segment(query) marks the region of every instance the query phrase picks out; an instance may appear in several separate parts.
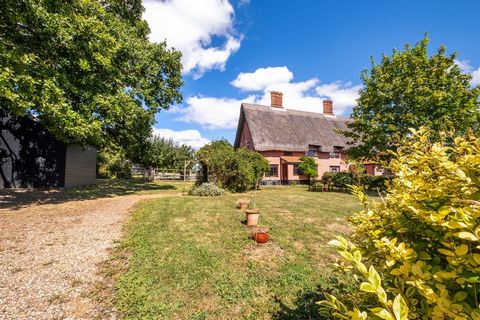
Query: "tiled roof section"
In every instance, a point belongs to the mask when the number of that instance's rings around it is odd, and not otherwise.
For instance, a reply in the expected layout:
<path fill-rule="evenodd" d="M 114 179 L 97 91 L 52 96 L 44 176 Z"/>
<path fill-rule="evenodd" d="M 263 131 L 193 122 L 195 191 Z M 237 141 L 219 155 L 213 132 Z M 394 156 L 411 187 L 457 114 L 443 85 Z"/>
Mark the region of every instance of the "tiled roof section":
<path fill-rule="evenodd" d="M 339 116 L 326 116 L 321 113 L 316 113 L 286 109 L 272 108 L 268 106 L 242 103 L 239 121 L 235 143 L 235 147 L 239 147 L 241 132 L 245 121 L 247 122 L 252 138 L 255 150 L 260 151 L 274 150 L 291 151 L 307 151 L 309 145 L 320 145 L 323 152 L 330 152 L 334 151 L 334 147 L 340 147 L 347 148 L 347 138 L 335 131 L 338 129 L 346 129 L 346 118 Z"/>

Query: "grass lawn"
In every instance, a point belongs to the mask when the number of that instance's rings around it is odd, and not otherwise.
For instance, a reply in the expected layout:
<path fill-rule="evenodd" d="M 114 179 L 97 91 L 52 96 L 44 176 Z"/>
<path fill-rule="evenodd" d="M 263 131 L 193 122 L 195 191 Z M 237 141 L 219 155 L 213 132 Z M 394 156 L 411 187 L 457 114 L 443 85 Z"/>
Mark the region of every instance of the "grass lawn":
<path fill-rule="evenodd" d="M 335 252 L 326 243 L 336 235 L 349 232 L 345 218 L 360 207 L 354 196 L 344 193 L 308 192 L 304 186 L 290 187 L 266 187 L 259 191 L 246 194 L 233 194 L 217 197 L 174 196 L 143 202 L 137 206 L 132 218 L 126 228 L 126 233 L 119 250 L 128 253 L 128 269 L 117 272 L 116 294 L 115 305 L 127 319 L 320 319 L 314 303 L 319 299 L 319 288 L 329 288 L 336 279 L 332 274 L 331 264 L 336 258 Z M 260 223 L 270 228 L 271 241 L 265 245 L 256 245 L 249 237 L 248 229 L 242 222 L 246 216 L 240 211 L 235 209 L 235 201 L 240 198 L 254 199 L 261 212 Z M 339 285 L 348 287 L 348 282 Z"/>

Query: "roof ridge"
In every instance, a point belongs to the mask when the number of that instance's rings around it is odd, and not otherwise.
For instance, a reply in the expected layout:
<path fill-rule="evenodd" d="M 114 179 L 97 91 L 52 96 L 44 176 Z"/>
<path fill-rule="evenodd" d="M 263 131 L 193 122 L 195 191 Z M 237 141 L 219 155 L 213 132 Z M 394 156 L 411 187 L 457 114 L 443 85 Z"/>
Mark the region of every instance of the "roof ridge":
<path fill-rule="evenodd" d="M 291 114 L 315 116 L 329 120 L 338 121 L 345 121 L 349 119 L 350 118 L 340 115 L 328 116 L 322 113 L 323 112 L 318 112 L 299 110 L 295 109 L 283 108 L 286 112 Z M 243 103 L 240 105 L 248 107 L 260 107 L 266 109 L 260 111 L 265 111 L 269 112 L 272 111 L 276 111 L 270 106 L 265 105 L 250 103 Z"/>

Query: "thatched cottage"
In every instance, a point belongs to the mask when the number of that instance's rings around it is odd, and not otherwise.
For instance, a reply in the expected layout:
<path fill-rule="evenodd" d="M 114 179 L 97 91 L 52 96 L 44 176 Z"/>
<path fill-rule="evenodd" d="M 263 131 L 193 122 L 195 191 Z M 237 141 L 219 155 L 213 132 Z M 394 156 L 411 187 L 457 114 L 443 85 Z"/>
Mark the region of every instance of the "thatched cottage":
<path fill-rule="evenodd" d="M 323 100 L 323 113 L 316 113 L 285 109 L 282 102 L 282 93 L 273 91 L 271 95 L 271 106 L 242 103 L 234 147 L 245 147 L 259 152 L 269 161 L 270 167 L 269 171 L 262 182 L 266 184 L 288 184 L 294 181 L 304 183 L 308 182 L 308 177 L 303 176 L 298 173 L 298 165 L 302 156 L 307 155 L 314 158 L 318 166 L 319 178 L 327 171 L 335 172 L 348 170 L 348 165 L 346 158 L 347 138 L 335 130 L 340 129 L 345 129 L 347 118 L 333 114 L 333 100 Z"/>

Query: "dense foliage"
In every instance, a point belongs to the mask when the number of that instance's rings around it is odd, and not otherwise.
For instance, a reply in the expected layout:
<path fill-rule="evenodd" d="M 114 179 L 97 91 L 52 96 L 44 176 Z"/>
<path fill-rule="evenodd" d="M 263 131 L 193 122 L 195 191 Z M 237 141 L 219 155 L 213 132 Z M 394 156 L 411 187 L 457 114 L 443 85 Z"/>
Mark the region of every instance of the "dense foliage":
<path fill-rule="evenodd" d="M 189 192 L 190 195 L 197 196 L 217 196 L 225 194 L 225 190 L 219 187 L 213 183 L 204 183 L 198 186 L 194 186 Z"/>
<path fill-rule="evenodd" d="M 232 192 L 244 192 L 244 191 L 257 188 L 260 180 L 268 170 L 268 162 L 263 156 L 256 152 L 243 148 L 234 150 L 228 141 L 224 140 L 218 140 L 210 143 L 198 150 L 197 154 L 197 158 L 201 166 L 200 175 L 199 173 L 197 184 L 211 181 Z"/>
<path fill-rule="evenodd" d="M 148 39 L 149 29 L 142 17 L 143 8 L 140 0 L 81 0 L 63 1 L 41 0 L 5 0 L 0 6 L 0 105 L 16 115 L 27 115 L 39 119 L 56 137 L 65 142 L 100 147 L 115 145 L 127 148 L 149 136 L 155 112 L 181 100 L 179 89 L 182 84 L 180 53 L 166 47 L 165 43 L 151 43 Z"/>
<path fill-rule="evenodd" d="M 301 174 L 305 176 L 309 177 L 310 181 L 313 178 L 317 177 L 318 175 L 317 165 L 314 158 L 306 156 L 303 156 L 300 158 L 301 162 L 298 166 L 298 169 Z"/>
<path fill-rule="evenodd" d="M 145 173 L 145 177 L 152 181 L 153 178 L 152 173 L 154 169 L 176 169 L 180 172 L 191 168 L 194 164 L 194 150 L 191 146 L 178 144 L 171 139 L 167 139 L 156 136 L 153 136 L 142 143 L 135 148 L 135 152 L 129 156 L 132 161 L 143 168 Z"/>
<path fill-rule="evenodd" d="M 339 310 L 343 318 L 366 319 L 369 314 L 382 314 L 384 319 L 480 319 L 479 301 L 480 277 L 480 140 L 471 134 L 455 138 L 454 142 L 447 145 L 442 137 L 439 142 L 432 142 L 429 138 L 431 132 L 411 130 L 411 137 L 397 151 L 390 167 L 396 177 L 382 201 L 368 199 L 361 191 L 356 190 L 364 208 L 351 219 L 355 226 L 354 241 L 356 246 L 340 238 L 334 242 L 342 255 L 354 265 L 367 280 L 359 289 L 376 295 L 381 306 L 377 309 L 347 311 L 343 305 L 332 297 L 325 303 Z M 369 271 L 362 261 L 362 257 L 370 266 Z M 394 302 L 390 298 L 390 294 L 396 295 Z"/>
<path fill-rule="evenodd" d="M 385 191 L 389 182 L 393 176 L 389 175 L 376 176 L 363 173 L 364 172 L 325 172 L 322 177 L 321 182 L 326 185 L 335 187 L 340 188 L 348 188 L 352 185 L 356 186 L 360 186 L 364 189 L 370 191 Z"/>
<path fill-rule="evenodd" d="M 132 174 L 132 162 L 126 158 L 124 150 L 118 149 L 106 150 L 102 151 L 97 154 L 97 176 L 101 178 L 131 178 Z"/>
<path fill-rule="evenodd" d="M 394 50 L 391 56 L 384 55 L 378 65 L 372 60 L 371 70 L 364 70 L 362 74 L 363 87 L 360 91 L 360 95 L 351 115 L 352 120 L 348 125 L 349 130 L 343 133 L 352 139 L 353 144 L 349 149 L 350 156 L 357 159 L 382 159 L 387 160 L 391 157 L 387 150 L 394 150 L 399 141 L 409 135 L 409 128 L 419 129 L 422 125 L 429 128 L 436 132 L 454 129 L 457 136 L 465 134 L 471 128 L 478 129 L 479 121 L 479 103 L 480 87 L 472 88 L 470 84 L 472 77 L 467 74 L 463 74 L 455 60 L 457 54 L 445 55 L 446 50 L 442 46 L 433 56 L 428 56 L 427 47 L 429 41 L 426 37 L 413 47 L 406 45 L 404 51 Z M 437 135 L 432 139 L 439 139 Z"/>

